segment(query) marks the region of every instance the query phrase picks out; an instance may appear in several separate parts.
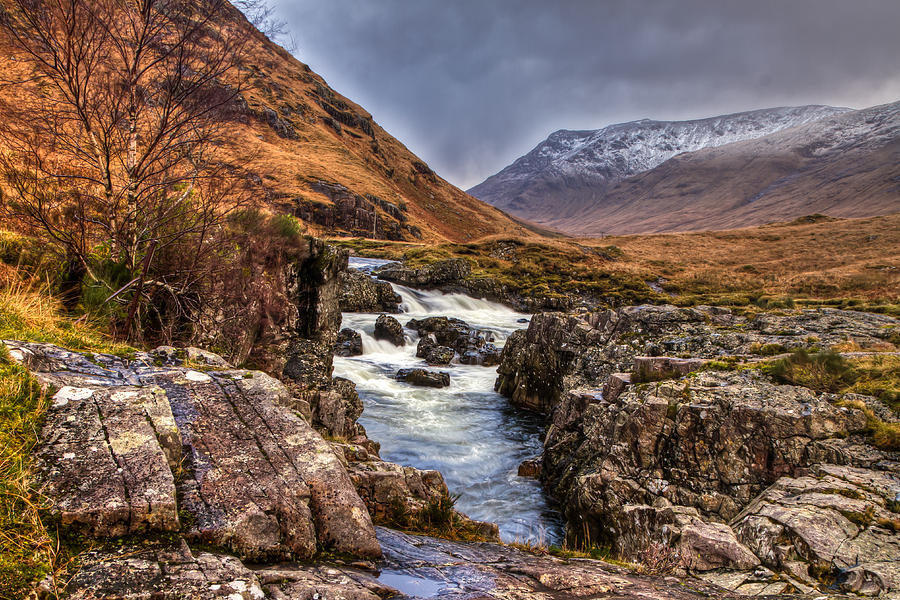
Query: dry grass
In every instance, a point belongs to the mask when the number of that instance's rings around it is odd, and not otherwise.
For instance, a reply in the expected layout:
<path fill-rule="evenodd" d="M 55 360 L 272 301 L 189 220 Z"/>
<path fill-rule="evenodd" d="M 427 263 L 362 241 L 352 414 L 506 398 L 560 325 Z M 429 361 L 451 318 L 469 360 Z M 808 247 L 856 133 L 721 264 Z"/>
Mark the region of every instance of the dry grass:
<path fill-rule="evenodd" d="M 59 542 L 57 532 L 47 522 L 46 501 L 34 486 L 32 456 L 42 419 L 47 407 L 47 393 L 25 369 L 10 360 L 5 346 L 0 343 L 0 599 L 23 599 L 32 583 L 52 574 L 50 592 L 55 597 L 60 594 L 66 571 L 73 559 L 71 551 Z M 76 350 L 127 353 L 132 350 L 124 346 L 112 343 L 88 325 L 73 323 L 63 316 L 55 300 L 20 281 L 14 281 L 0 290 L 0 339 L 12 339 L 51 342 Z"/>
<path fill-rule="evenodd" d="M 529 293 L 557 294 L 581 290 L 603 296 L 619 293 L 621 301 L 667 302 L 682 305 L 713 304 L 771 309 L 824 305 L 900 313 L 900 214 L 866 219 L 814 220 L 727 231 L 624 236 L 587 240 L 564 239 L 491 237 L 477 243 L 463 244 L 418 245 L 364 240 L 334 239 L 362 255 L 396 260 L 403 259 L 412 266 L 460 256 L 471 262 L 474 276 L 489 276 Z M 646 282 L 659 283 L 664 293 L 654 292 Z"/>

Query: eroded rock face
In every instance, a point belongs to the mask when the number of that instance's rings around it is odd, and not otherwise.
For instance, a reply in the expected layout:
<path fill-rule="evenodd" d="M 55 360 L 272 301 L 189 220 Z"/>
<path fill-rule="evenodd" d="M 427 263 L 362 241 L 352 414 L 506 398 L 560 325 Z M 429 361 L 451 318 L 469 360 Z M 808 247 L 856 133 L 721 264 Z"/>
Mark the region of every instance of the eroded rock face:
<path fill-rule="evenodd" d="M 405 338 L 402 325 L 393 317 L 386 315 L 380 315 L 376 320 L 374 332 L 374 336 L 376 340 L 386 340 L 397 346 L 405 346 Z"/>
<path fill-rule="evenodd" d="M 900 321 L 883 315 L 828 309 L 794 311 L 778 316 L 761 314 L 749 319 L 732 314 L 729 309 L 716 307 L 633 306 L 619 309 L 595 312 L 537 314 L 532 319 L 527 330 L 510 335 L 503 350 L 495 389 L 526 409 L 548 412 L 565 397 L 569 390 L 582 387 L 600 389 L 611 373 L 632 371 L 635 356 L 688 356 L 699 359 L 712 359 L 725 355 L 753 354 L 758 348 L 768 345 L 788 350 L 815 345 L 825 347 L 851 340 L 864 347 L 885 343 L 892 329 L 900 326 Z"/>
<path fill-rule="evenodd" d="M 866 418 L 860 410 L 836 407 L 826 395 L 818 395 L 805 388 L 775 385 L 754 372 L 704 372 L 694 377 L 638 386 L 619 396 L 615 403 L 606 403 L 599 394 L 582 409 L 560 406 L 545 442 L 544 475 L 565 505 L 570 522 L 583 522 L 594 538 L 623 543 L 614 525 L 627 505 L 653 505 L 657 502 L 694 508 L 725 523 L 736 516 L 755 496 L 781 476 L 789 476 L 824 460 L 862 460 L 845 457 L 837 450 L 851 442 L 841 438 L 866 430 Z M 565 403 L 584 404 L 584 394 L 572 394 Z"/>
<path fill-rule="evenodd" d="M 384 281 L 377 281 L 366 273 L 350 268 L 340 274 L 339 278 L 340 284 L 339 303 L 341 312 L 379 313 L 399 313 L 402 300 L 400 296 L 394 292 L 390 284 Z"/>
<path fill-rule="evenodd" d="M 261 372 L 241 370 L 198 371 L 182 366 L 156 366 L 160 359 L 143 352 L 130 362 L 110 355 L 92 355 L 92 359 L 45 344 L 7 342 L 12 357 L 28 366 L 40 381 L 59 388 L 41 433 L 38 454 L 39 477 L 64 524 L 102 538 L 137 532 L 185 531 L 187 538 L 225 548 L 252 561 L 312 557 L 318 544 L 361 556 L 381 555 L 370 518 L 347 473 L 327 442 L 288 407 L 294 402 L 286 386 Z M 187 523 L 180 520 L 179 515 L 191 515 Z"/>

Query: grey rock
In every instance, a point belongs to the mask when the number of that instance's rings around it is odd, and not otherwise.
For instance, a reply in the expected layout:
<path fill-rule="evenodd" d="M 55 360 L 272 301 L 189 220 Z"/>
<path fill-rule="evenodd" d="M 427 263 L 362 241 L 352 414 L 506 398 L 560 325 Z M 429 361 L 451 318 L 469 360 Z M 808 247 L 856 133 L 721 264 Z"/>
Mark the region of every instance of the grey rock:
<path fill-rule="evenodd" d="M 399 313 L 402 300 L 400 296 L 394 292 L 390 284 L 383 281 L 377 281 L 366 273 L 353 269 L 348 269 L 339 275 L 340 291 L 338 299 L 342 312 L 379 313 Z"/>
<path fill-rule="evenodd" d="M 60 387 L 41 433 L 39 448 L 40 478 L 61 521 L 94 537 L 113 537 L 135 532 L 174 531 L 183 526 L 189 539 L 219 546 L 252 560 L 307 558 L 314 554 L 318 543 L 360 556 L 379 556 L 380 550 L 366 509 L 347 474 L 326 441 L 288 408 L 294 400 L 285 385 L 261 372 L 238 370 L 200 372 L 186 367 L 158 367 L 153 356 L 140 352 L 133 362 L 108 355 L 93 355 L 91 359 L 47 344 L 7 343 L 11 357 L 27 364 L 42 383 Z M 176 488 L 179 509 L 191 515 L 190 523 L 180 523 L 176 509 Z"/>

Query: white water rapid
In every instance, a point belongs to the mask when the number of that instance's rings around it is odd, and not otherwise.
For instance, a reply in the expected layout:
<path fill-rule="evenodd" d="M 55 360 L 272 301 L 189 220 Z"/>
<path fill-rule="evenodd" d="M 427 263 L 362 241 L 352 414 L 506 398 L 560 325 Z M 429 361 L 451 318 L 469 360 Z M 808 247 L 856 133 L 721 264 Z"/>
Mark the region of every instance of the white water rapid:
<path fill-rule="evenodd" d="M 551 507 L 538 481 L 517 476 L 517 466 L 524 460 L 541 454 L 542 418 L 511 406 L 508 400 L 493 391 L 497 368 L 457 364 L 456 360 L 447 367 L 428 367 L 415 354 L 418 334 L 406 329 L 407 344 L 402 348 L 373 338 L 376 314 L 344 313 L 342 325 L 362 333 L 363 355 L 349 358 L 335 357 L 334 375 L 353 380 L 365 407 L 360 420 L 371 438 L 381 443 L 381 455 L 385 460 L 422 469 L 440 470 L 452 494 L 460 494 L 456 507 L 472 518 L 498 523 L 503 541 L 526 541 L 559 544 L 563 530 L 560 514 Z M 395 315 L 404 326 L 410 319 L 437 316 L 457 317 L 477 328 L 492 331 L 500 347 L 512 331 L 528 326 L 519 321 L 528 317 L 501 305 L 460 294 L 446 294 L 436 291 L 419 291 L 394 284 L 395 291 L 402 296 L 404 314 Z M 451 387 L 439 389 L 417 387 L 394 380 L 398 368 L 419 366 L 451 373 Z M 367 271 L 388 261 L 351 257 L 349 266 Z"/>

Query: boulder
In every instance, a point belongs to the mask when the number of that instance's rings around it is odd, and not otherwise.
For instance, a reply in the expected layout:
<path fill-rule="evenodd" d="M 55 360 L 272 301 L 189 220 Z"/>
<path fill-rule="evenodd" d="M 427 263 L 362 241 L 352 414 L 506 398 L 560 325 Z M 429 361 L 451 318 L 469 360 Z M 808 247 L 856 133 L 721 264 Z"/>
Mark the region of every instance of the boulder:
<path fill-rule="evenodd" d="M 428 350 L 434 345 L 446 346 L 460 355 L 460 362 L 464 364 L 473 364 L 490 366 L 499 364 L 500 350 L 492 344 L 494 337 L 492 332 L 475 329 L 462 320 L 440 316 L 409 320 L 407 327 L 417 331 L 421 337 L 420 346 L 417 350 L 417 354 L 424 358 L 428 356 Z"/>
<path fill-rule="evenodd" d="M 386 340 L 397 346 L 405 346 L 405 338 L 401 324 L 393 317 L 386 315 L 381 315 L 377 318 L 375 326 L 374 334 L 375 340 Z"/>
<path fill-rule="evenodd" d="M 132 361 L 100 353 L 87 357 L 47 344 L 9 343 L 11 357 L 29 366 L 40 382 L 59 388 L 42 429 L 37 450 L 38 478 L 62 524 L 91 537 L 105 538 L 134 533 L 182 531 L 189 540 L 220 547 L 249 560 L 276 560 L 312 557 L 320 543 L 350 554 L 372 557 L 381 555 L 371 520 L 348 475 L 326 441 L 291 409 L 294 400 L 285 385 L 261 372 L 241 370 L 199 371 L 183 366 L 159 366 L 157 357 L 140 352 Z"/>
<path fill-rule="evenodd" d="M 400 263 L 391 263 L 376 270 L 375 274 L 381 279 L 401 284 L 409 287 L 426 288 L 432 288 L 450 284 L 462 286 L 471 273 L 471 267 L 465 259 L 450 259 L 431 264 L 420 268 L 409 268 Z"/>
<path fill-rule="evenodd" d="M 500 363 L 501 350 L 491 343 L 487 343 L 478 348 L 467 350 L 460 358 L 460 363 L 470 365 L 495 366 Z"/>
<path fill-rule="evenodd" d="M 341 312 L 376 313 L 399 313 L 402 298 L 394 292 L 390 284 L 384 281 L 378 281 L 366 273 L 350 268 L 340 274 L 339 278 L 340 288 L 338 299 Z"/>
<path fill-rule="evenodd" d="M 360 333 L 354 330 L 348 328 L 344 328 L 339 332 L 335 348 L 335 354 L 344 357 L 358 356 L 363 353 L 362 338 Z"/>
<path fill-rule="evenodd" d="M 453 360 L 455 353 L 453 349 L 445 346 L 433 346 L 428 352 L 425 357 L 426 363 L 430 365 L 448 365 Z"/>
<path fill-rule="evenodd" d="M 446 387 L 450 385 L 450 374 L 446 372 L 435 372 L 420 368 L 411 368 L 407 369 L 401 369 L 397 372 L 396 379 L 416 386 L 433 387 Z"/>

